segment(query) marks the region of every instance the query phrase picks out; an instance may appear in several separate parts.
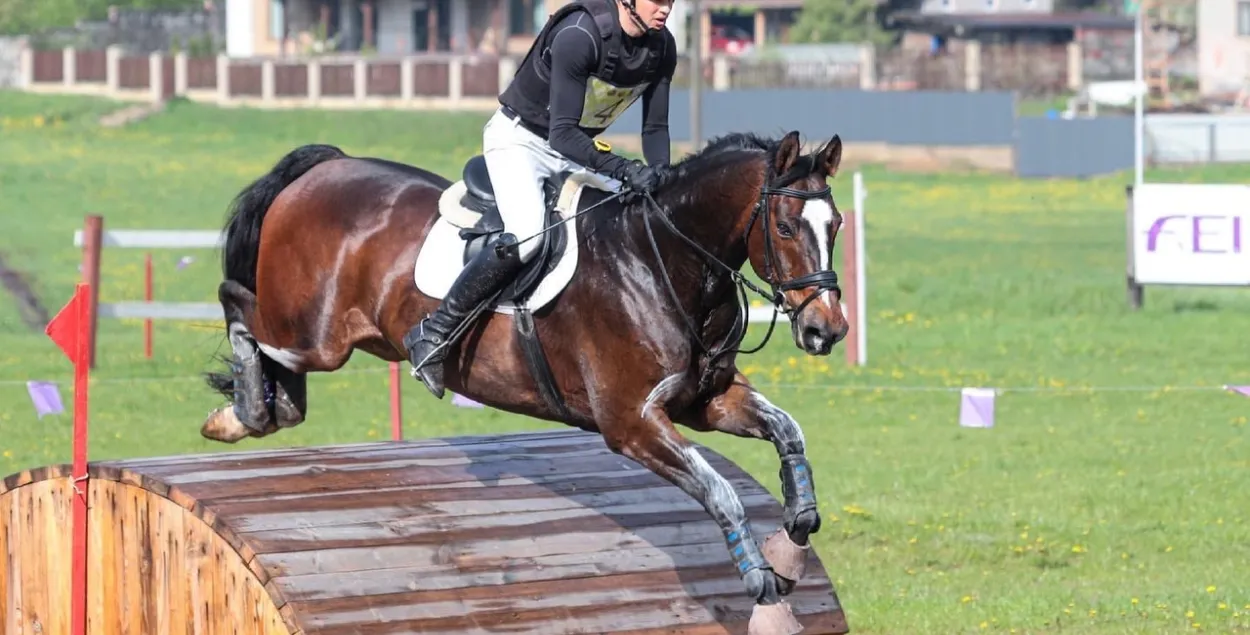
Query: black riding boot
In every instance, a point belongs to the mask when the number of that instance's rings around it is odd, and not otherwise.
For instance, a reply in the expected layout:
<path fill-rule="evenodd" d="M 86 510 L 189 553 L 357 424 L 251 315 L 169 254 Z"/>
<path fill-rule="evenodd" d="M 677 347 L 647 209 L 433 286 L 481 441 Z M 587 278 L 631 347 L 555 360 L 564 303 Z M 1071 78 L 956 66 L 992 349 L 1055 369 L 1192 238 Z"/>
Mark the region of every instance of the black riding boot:
<path fill-rule="evenodd" d="M 415 374 L 438 399 L 444 396 L 443 364 L 447 351 L 454 343 L 448 341 L 449 334 L 483 301 L 506 285 L 522 267 L 516 237 L 509 233 L 503 233 L 491 243 L 487 245 L 466 265 L 437 309 L 409 331 L 403 341 Z"/>

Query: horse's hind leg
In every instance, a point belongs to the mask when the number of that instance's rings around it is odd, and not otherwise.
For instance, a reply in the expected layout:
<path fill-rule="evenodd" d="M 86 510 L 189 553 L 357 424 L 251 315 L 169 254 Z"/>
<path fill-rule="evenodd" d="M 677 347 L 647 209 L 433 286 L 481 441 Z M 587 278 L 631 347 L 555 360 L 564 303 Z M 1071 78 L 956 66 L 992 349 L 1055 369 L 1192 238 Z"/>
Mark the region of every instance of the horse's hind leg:
<path fill-rule="evenodd" d="M 277 430 L 270 404 L 274 390 L 271 379 L 265 376 L 263 358 L 247 326 L 255 307 L 255 295 L 238 283 L 226 280 L 219 287 L 219 297 L 224 310 L 233 357 L 231 364 L 231 381 L 222 385 L 228 390 L 231 403 L 213 410 L 202 426 L 201 433 L 206 438 L 229 443 L 233 443 L 248 436 L 263 436 Z"/>
<path fill-rule="evenodd" d="M 281 428 L 292 427 L 301 423 L 305 420 L 307 409 L 307 374 L 294 372 L 266 358 L 263 367 L 265 378 L 271 378 L 275 386 L 274 403 L 274 414 L 277 426 Z"/>

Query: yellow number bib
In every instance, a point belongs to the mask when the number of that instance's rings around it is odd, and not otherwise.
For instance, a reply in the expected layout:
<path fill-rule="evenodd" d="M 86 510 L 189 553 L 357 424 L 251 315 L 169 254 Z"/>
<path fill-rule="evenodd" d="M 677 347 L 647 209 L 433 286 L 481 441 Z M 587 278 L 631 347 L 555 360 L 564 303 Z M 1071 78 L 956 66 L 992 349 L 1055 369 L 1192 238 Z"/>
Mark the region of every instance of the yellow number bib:
<path fill-rule="evenodd" d="M 640 97 L 647 87 L 645 84 L 630 88 L 617 87 L 596 77 L 589 77 L 580 125 L 589 128 L 607 128 Z"/>

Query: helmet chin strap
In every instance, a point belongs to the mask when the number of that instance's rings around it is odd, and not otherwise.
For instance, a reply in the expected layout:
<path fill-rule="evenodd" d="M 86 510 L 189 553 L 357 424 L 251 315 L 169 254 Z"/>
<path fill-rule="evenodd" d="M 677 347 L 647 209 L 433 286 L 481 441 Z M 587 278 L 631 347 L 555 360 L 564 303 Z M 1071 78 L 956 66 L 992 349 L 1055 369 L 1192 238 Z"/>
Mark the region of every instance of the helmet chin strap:
<path fill-rule="evenodd" d="M 620 0 L 622 5 L 626 7 L 633 22 L 645 33 L 651 30 L 636 12 L 635 5 L 636 0 Z"/>

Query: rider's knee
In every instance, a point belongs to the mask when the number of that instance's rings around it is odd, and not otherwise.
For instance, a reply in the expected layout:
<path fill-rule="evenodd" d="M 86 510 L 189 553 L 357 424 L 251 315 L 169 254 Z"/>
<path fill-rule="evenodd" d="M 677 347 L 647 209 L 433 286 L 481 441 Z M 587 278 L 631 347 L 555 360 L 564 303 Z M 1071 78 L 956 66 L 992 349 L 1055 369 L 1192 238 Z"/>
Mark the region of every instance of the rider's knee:
<path fill-rule="evenodd" d="M 518 244 L 515 248 L 519 251 L 519 257 L 524 262 L 528 262 L 537 252 L 541 246 L 544 236 L 538 236 L 534 238 Z"/>

